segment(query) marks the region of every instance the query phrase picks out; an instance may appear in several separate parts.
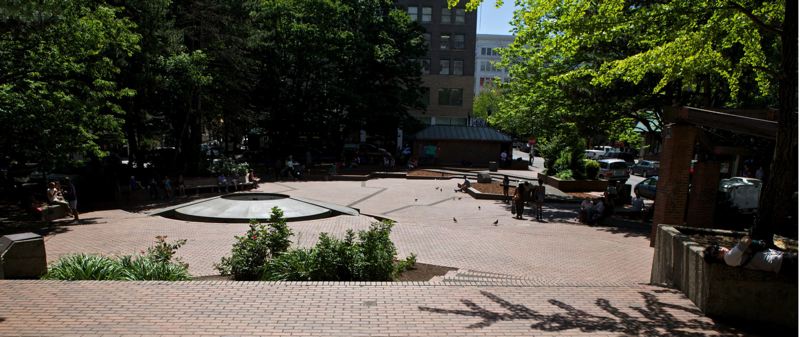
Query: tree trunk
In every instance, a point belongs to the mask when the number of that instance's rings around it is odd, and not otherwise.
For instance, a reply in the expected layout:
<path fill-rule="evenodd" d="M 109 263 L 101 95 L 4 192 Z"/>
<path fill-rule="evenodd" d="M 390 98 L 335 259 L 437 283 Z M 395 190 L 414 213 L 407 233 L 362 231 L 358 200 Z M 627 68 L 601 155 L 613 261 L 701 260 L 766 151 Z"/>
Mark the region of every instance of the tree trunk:
<path fill-rule="evenodd" d="M 797 34 L 798 26 L 797 1 L 786 1 L 786 15 L 783 27 L 782 38 L 782 77 L 779 83 L 779 96 L 780 110 L 778 114 L 778 128 L 775 149 L 768 179 L 761 196 L 758 216 L 753 232 L 754 237 L 771 241 L 774 233 L 797 236 L 797 224 L 795 215 L 797 210 L 798 172 L 797 162 L 798 158 L 797 138 L 798 118 L 798 84 L 797 79 L 798 45 Z"/>

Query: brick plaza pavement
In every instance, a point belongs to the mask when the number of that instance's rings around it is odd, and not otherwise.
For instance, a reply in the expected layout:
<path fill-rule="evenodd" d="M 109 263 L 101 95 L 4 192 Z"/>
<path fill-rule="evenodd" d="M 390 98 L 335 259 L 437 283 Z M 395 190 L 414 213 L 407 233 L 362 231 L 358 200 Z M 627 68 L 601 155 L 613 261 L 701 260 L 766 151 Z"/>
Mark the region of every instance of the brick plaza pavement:
<path fill-rule="evenodd" d="M 294 182 L 262 184 L 261 191 L 276 192 L 342 204 L 361 209 L 362 217 L 340 216 L 326 219 L 290 223 L 297 246 L 312 246 L 321 231 L 341 235 L 348 229 L 366 229 L 375 215 L 398 221 L 391 235 L 401 256 L 415 252 L 419 262 L 459 268 L 468 277 L 445 283 L 395 283 L 391 284 L 226 282 L 90 282 L 0 281 L 0 335 L 65 335 L 69 334 L 152 335 L 254 335 L 429 336 L 636 335 L 673 335 L 688 332 L 704 334 L 740 334 L 718 326 L 698 312 L 695 306 L 679 292 L 647 286 L 653 251 L 644 231 L 585 226 L 576 223 L 574 205 L 547 205 L 545 222 L 512 219 L 506 203 L 475 199 L 452 190 L 458 180 L 377 179 L 364 182 Z M 50 262 L 67 253 L 133 254 L 146 248 L 157 234 L 188 241 L 178 254 L 190 265 L 190 274 L 197 276 L 214 274 L 213 264 L 229 253 L 234 236 L 243 234 L 248 225 L 189 222 L 117 210 L 82 214 L 83 224 L 64 226 L 46 237 L 47 254 Z M 479 281 L 469 282 L 471 275 L 483 275 Z"/>

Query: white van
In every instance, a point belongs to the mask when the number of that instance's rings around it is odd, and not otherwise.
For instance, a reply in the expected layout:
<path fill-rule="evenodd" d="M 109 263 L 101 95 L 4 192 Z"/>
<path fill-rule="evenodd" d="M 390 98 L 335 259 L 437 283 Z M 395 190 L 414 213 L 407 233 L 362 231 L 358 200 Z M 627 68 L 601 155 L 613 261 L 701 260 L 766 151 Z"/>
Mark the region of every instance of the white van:
<path fill-rule="evenodd" d="M 603 158 L 604 152 L 605 151 L 597 150 L 585 150 L 585 156 L 587 159 L 598 160 Z"/>

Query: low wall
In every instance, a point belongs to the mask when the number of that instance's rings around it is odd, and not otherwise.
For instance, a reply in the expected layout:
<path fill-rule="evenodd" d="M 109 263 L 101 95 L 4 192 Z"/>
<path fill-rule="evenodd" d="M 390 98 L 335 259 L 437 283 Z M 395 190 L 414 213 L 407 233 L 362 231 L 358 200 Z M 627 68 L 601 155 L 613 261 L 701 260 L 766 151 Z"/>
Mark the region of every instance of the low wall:
<path fill-rule="evenodd" d="M 722 263 L 709 264 L 704 261 L 703 256 L 704 247 L 691 239 L 690 234 L 699 233 L 737 237 L 744 236 L 743 232 L 664 225 L 659 225 L 656 236 L 653 264 L 651 272 L 651 283 L 670 286 L 679 289 L 708 316 L 725 320 L 778 326 L 791 331 L 797 331 L 798 307 L 798 284 L 796 275 L 792 276 L 728 266 Z"/>
<path fill-rule="evenodd" d="M 578 192 L 601 191 L 605 191 L 608 183 L 608 181 L 602 180 L 561 180 L 555 177 L 546 175 L 539 173 L 538 175 L 538 179 L 544 181 L 544 183 L 564 192 Z"/>

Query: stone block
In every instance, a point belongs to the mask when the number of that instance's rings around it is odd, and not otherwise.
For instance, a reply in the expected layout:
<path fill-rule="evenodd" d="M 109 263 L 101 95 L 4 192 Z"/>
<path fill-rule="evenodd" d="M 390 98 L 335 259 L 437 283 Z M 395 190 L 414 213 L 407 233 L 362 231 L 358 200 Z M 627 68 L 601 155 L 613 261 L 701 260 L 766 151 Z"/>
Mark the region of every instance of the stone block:
<path fill-rule="evenodd" d="M 492 178 L 490 174 L 486 173 L 478 173 L 477 176 L 477 182 L 480 183 L 490 183 L 492 182 Z"/>
<path fill-rule="evenodd" d="M 0 279 L 35 279 L 40 277 L 47 272 L 46 253 L 43 238 L 39 235 L 32 233 L 21 233 L 0 237 Z"/>

